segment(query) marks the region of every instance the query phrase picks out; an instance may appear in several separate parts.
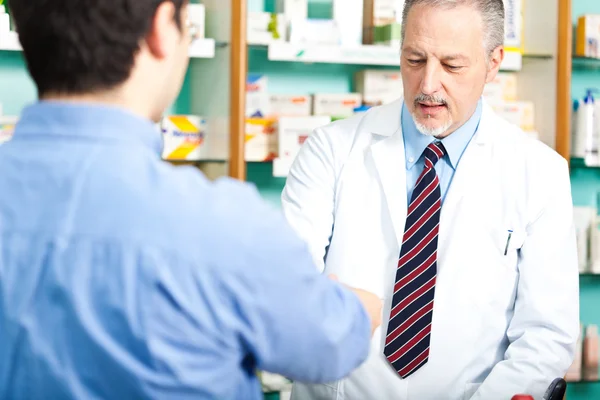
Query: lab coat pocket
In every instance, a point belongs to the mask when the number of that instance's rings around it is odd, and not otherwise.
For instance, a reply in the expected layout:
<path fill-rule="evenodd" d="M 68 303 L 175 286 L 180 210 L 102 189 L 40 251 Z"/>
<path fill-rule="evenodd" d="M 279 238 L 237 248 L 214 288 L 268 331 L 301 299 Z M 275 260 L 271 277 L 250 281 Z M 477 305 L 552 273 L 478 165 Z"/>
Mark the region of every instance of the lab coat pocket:
<path fill-rule="evenodd" d="M 495 250 L 493 259 L 499 260 L 498 264 L 506 268 L 508 272 L 516 273 L 518 270 L 518 254 L 523 244 L 525 236 L 525 232 L 519 229 L 495 229 L 492 231 L 492 235 Z"/>
<path fill-rule="evenodd" d="M 494 228 L 487 228 L 488 235 L 483 234 L 473 239 L 477 245 L 477 250 L 473 254 L 472 263 L 468 271 L 468 281 L 475 296 L 475 303 L 479 309 L 492 315 L 498 315 L 498 312 L 503 312 L 510 308 L 518 278 L 518 264 L 519 250 L 522 244 L 522 233 L 516 229 L 510 232 L 506 229 Z"/>
<path fill-rule="evenodd" d="M 474 395 L 477 391 L 481 385 L 481 383 L 466 383 L 465 388 L 463 396 L 463 400 L 470 400 Z"/>

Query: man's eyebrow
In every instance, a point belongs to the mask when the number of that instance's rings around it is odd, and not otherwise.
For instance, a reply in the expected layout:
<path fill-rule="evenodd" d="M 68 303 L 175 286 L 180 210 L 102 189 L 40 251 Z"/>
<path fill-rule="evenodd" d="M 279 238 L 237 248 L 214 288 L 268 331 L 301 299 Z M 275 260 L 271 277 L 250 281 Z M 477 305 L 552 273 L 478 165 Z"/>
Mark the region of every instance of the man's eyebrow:
<path fill-rule="evenodd" d="M 443 57 L 441 58 L 446 61 L 461 60 L 466 60 L 467 58 L 465 55 L 456 53 L 458 54 L 450 54 Z"/>
<path fill-rule="evenodd" d="M 423 57 L 426 55 L 422 52 L 417 50 L 410 47 L 408 47 L 402 51 L 406 54 L 417 56 L 419 57 Z"/>

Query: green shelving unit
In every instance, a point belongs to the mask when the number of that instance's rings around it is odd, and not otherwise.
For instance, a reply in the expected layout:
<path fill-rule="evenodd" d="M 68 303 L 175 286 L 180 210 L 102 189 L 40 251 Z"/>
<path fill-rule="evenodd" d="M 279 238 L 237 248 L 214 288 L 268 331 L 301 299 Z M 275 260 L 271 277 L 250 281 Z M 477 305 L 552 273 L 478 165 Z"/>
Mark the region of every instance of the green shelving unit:
<path fill-rule="evenodd" d="M 600 192 L 600 166 L 587 166 L 582 159 L 571 159 L 571 178 L 573 201 L 576 206 L 596 206 L 597 193 Z M 584 97 L 586 88 L 600 88 L 600 59 L 596 59 L 574 56 L 572 62 L 571 97 L 576 100 Z M 580 284 L 580 318 L 583 324 L 595 324 L 600 325 L 600 281 L 600 276 L 589 274 L 582 274 L 579 280 Z M 600 382 L 569 382 L 567 394 L 567 400 L 583 400 L 600 399 Z M 573 25 L 576 26 L 578 17 L 583 14 L 600 14 L 600 2 L 596 0 L 572 0 L 572 11 Z"/>

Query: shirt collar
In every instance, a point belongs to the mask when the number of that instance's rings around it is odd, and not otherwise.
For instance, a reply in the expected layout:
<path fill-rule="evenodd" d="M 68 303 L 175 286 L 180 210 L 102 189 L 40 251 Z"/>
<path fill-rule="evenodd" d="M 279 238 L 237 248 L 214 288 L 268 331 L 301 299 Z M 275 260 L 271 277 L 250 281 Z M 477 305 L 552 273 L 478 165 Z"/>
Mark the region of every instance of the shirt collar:
<path fill-rule="evenodd" d="M 148 147 L 158 154 L 162 151 L 162 140 L 159 128 L 149 120 L 134 114 L 124 109 L 112 106 L 95 104 L 71 103 L 56 101 L 40 101 L 30 106 L 25 108 L 15 129 L 13 140 L 29 136 L 37 135 L 83 137 L 105 140 L 135 142 L 143 146 Z"/>
<path fill-rule="evenodd" d="M 474 113 L 469 120 L 450 135 L 441 140 L 447 152 L 452 168 L 456 169 L 461 158 L 467 146 L 477 130 L 480 122 L 482 111 L 482 102 L 480 98 Z M 405 149 L 406 159 L 406 168 L 411 169 L 421 156 L 426 147 L 436 139 L 433 137 L 424 135 L 419 132 L 405 104 L 403 104 L 401 118 Z"/>

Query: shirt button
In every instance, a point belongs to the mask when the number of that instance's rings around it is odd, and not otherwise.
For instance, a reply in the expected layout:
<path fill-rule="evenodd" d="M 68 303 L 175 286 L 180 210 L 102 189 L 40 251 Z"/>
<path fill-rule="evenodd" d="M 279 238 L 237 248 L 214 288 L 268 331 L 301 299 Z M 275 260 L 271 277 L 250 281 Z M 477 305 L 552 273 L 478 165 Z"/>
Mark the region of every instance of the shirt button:
<path fill-rule="evenodd" d="M 414 161 L 414 157 L 409 157 L 408 161 L 411 163 L 415 162 Z"/>

